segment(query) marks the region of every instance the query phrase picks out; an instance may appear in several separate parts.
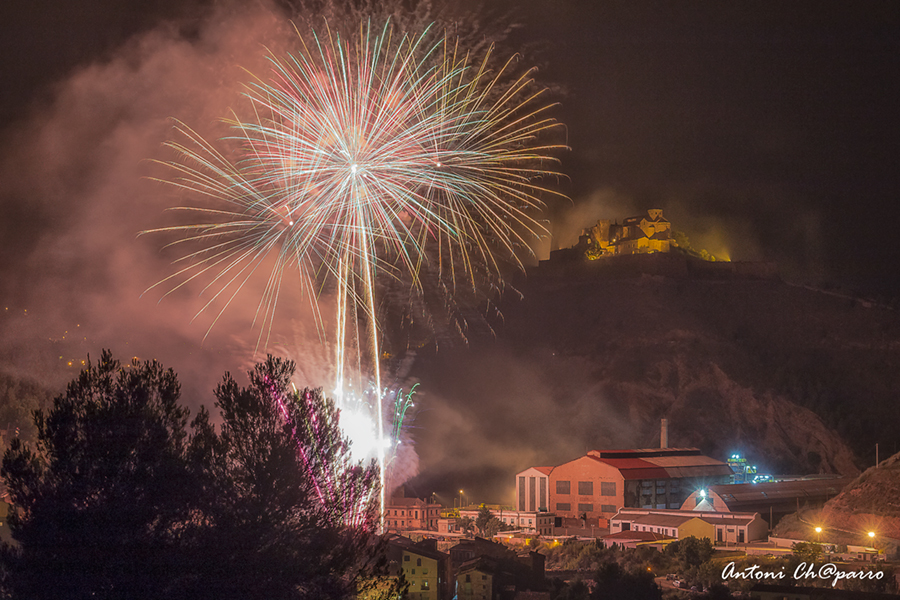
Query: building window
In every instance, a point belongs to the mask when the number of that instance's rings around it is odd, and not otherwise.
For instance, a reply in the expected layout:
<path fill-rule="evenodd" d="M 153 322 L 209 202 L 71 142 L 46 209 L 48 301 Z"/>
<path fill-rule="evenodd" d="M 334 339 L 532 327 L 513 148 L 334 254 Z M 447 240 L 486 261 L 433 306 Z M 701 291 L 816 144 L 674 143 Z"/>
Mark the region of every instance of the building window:
<path fill-rule="evenodd" d="M 410 556 L 408 555 L 404 555 L 404 561 L 406 562 L 410 561 Z"/>
<path fill-rule="evenodd" d="M 422 564 L 422 560 L 421 558 L 417 558 L 417 566 L 421 566 Z"/>
<path fill-rule="evenodd" d="M 570 511 L 571 509 L 571 504 L 569 503 L 557 503 L 556 506 L 556 510 L 559 511 Z"/>
<path fill-rule="evenodd" d="M 615 513 L 616 511 L 616 506 L 614 505 L 601 505 L 601 512 L 604 513 Z"/>
<path fill-rule="evenodd" d="M 601 482 L 600 496 L 616 496 L 616 482 Z"/>
<path fill-rule="evenodd" d="M 421 589 L 424 590 L 428 590 L 429 588 L 429 581 L 427 580 L 423 580 L 421 585 Z"/>
<path fill-rule="evenodd" d="M 584 496 L 593 496 L 593 481 L 578 481 L 578 494 Z"/>
<path fill-rule="evenodd" d="M 579 503 L 578 506 L 578 512 L 581 513 L 586 513 L 593 512 L 593 504 L 585 504 Z"/>
<path fill-rule="evenodd" d="M 571 492 L 570 481 L 556 481 L 556 494 L 569 495 Z"/>
<path fill-rule="evenodd" d="M 466 574 L 465 579 L 466 582 L 471 582 L 471 576 L 470 574 Z"/>

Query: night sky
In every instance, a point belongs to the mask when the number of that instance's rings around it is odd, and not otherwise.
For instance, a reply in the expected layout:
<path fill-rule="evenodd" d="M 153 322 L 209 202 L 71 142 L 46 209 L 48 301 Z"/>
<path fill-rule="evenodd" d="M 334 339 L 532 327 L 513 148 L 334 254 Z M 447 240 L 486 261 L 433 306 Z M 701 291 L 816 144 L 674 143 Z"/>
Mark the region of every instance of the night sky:
<path fill-rule="evenodd" d="M 553 114 L 566 125 L 570 152 L 563 153 L 564 191 L 573 201 L 552 208 L 554 245 L 571 245 L 582 228 L 601 218 L 620 218 L 658 206 L 696 245 L 737 260 L 776 260 L 787 279 L 891 298 L 900 295 L 896 265 L 900 259 L 893 223 L 900 221 L 900 117 L 900 15 L 895 2 L 648 2 L 629 0 L 620 2 L 503 2 L 493 5 L 501 12 L 508 8 L 518 25 L 502 50 L 521 49 L 524 63 L 539 65 L 539 77 L 560 104 Z M 161 145 L 171 133 L 171 116 L 207 128 L 233 105 L 244 67 L 254 70 L 261 64 L 263 42 L 276 48 L 291 36 L 283 20 L 263 3 L 185 3 L 173 0 L 75 3 L 44 0 L 4 4 L 0 10 L 0 283 L 0 369 L 58 385 L 73 375 L 67 363 L 109 346 L 121 357 L 160 358 L 180 372 L 188 395 L 208 392 L 224 370 L 241 371 L 250 363 L 255 340 L 246 311 L 229 311 L 201 346 L 209 316 L 190 321 L 201 305 L 193 293 L 177 294 L 158 303 L 161 293 L 141 293 L 172 270 L 158 240 L 135 237 L 138 231 L 164 224 L 163 210 L 174 203 L 171 192 L 147 178 L 159 175 L 150 159 L 164 158 Z M 280 341 L 314 378 L 325 357 L 308 340 L 315 335 L 304 309 L 282 311 Z M 303 306 L 302 300 L 288 296 L 281 306 Z"/>

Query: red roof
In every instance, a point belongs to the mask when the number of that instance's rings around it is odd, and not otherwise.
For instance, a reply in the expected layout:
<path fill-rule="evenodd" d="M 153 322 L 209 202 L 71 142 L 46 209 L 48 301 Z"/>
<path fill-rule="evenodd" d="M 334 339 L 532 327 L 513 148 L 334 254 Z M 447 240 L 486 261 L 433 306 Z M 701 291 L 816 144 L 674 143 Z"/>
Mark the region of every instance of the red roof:
<path fill-rule="evenodd" d="M 532 467 L 536 470 L 546 475 L 549 475 L 551 471 L 552 471 L 554 467 L 550 466 L 543 466 L 541 467 Z"/>
<path fill-rule="evenodd" d="M 667 479 L 670 477 L 666 470 L 640 458 L 629 458 L 603 459 L 591 456 L 595 460 L 609 465 L 619 470 L 625 480 L 638 479 Z"/>

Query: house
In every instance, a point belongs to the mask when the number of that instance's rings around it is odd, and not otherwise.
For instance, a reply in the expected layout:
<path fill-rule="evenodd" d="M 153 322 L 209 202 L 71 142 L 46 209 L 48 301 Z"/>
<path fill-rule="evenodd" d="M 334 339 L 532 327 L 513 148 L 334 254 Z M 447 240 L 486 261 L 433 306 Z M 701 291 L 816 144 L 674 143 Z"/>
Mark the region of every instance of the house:
<path fill-rule="evenodd" d="M 668 514 L 660 511 L 633 513 L 625 509 L 610 520 L 610 533 L 612 534 L 624 531 L 633 531 L 653 533 L 676 539 L 691 537 L 713 539 L 715 534 L 715 528 L 708 522 L 694 514 Z"/>
<path fill-rule="evenodd" d="M 496 558 L 516 560 L 516 553 L 504 545 L 478 537 L 471 539 L 466 539 L 461 541 L 449 550 L 451 568 L 452 573 L 458 573 L 461 565 L 475 558 L 486 556 Z"/>
<path fill-rule="evenodd" d="M 492 515 L 511 528 L 541 535 L 552 535 L 555 515 L 549 512 L 511 510 L 507 508 L 497 507 L 488 507 Z M 476 520 L 481 509 L 463 509 L 459 511 L 460 517 L 467 517 Z"/>
<path fill-rule="evenodd" d="M 456 576 L 456 591 L 458 600 L 514 600 L 524 591 L 539 591 L 544 588 L 543 571 L 543 561 L 540 561 L 540 574 L 535 573 L 529 565 L 519 560 L 486 556 L 479 556 L 462 564 Z"/>
<path fill-rule="evenodd" d="M 686 537 L 708 538 L 717 544 L 742 543 L 766 539 L 768 534 L 768 525 L 758 513 L 722 513 L 714 511 L 622 508 L 610 521 L 610 535 L 630 531 L 655 533 L 676 539 L 682 539 Z"/>
<path fill-rule="evenodd" d="M 387 531 L 397 533 L 416 530 L 438 531 L 438 520 L 440 516 L 441 505 L 437 503 L 429 503 L 425 500 L 417 498 L 394 497 L 385 505 L 384 518 L 385 526 Z"/>
<path fill-rule="evenodd" d="M 449 600 L 452 596 L 451 584 L 452 580 L 449 554 L 438 551 L 434 540 L 426 540 L 416 542 L 398 535 L 390 535 L 387 539 L 387 554 L 389 573 L 396 577 L 402 572 L 409 586 L 406 598 L 413 600 Z"/>
<path fill-rule="evenodd" d="M 606 527 L 610 518 L 624 507 L 678 509 L 694 490 L 729 481 L 733 473 L 726 463 L 702 455 L 697 448 L 659 448 L 655 449 L 593 450 L 586 455 L 552 468 L 545 467 L 528 469 L 517 475 L 517 489 L 521 488 L 522 477 L 526 479 L 526 499 L 531 486 L 529 478 L 534 477 L 536 489 L 540 491 L 539 476 L 546 473 L 548 481 L 548 508 L 560 518 L 576 522 L 583 521 Z"/>

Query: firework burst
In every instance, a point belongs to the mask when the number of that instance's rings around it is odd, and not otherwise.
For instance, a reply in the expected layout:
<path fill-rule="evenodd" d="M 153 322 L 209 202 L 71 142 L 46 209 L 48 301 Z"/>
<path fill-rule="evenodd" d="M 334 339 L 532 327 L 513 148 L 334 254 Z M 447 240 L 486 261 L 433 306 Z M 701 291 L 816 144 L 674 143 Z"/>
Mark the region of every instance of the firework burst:
<path fill-rule="evenodd" d="M 176 125 L 187 141 L 169 144 L 181 157 L 170 165 L 181 175 L 171 183 L 212 200 L 213 205 L 178 208 L 196 214 L 198 222 L 154 230 L 177 234 L 175 243 L 191 247 L 178 261 L 186 265 L 157 285 L 171 285 L 170 292 L 200 277 L 211 296 L 200 312 L 220 303 L 215 321 L 259 270 L 266 279 L 253 322 L 259 329 L 258 347 L 267 345 L 285 274 L 296 272 L 317 317 L 321 335 L 328 338 L 317 305 L 321 289 L 334 289 L 337 319 L 333 335 L 336 400 L 341 407 L 347 371 L 371 374 L 378 440 L 385 440 L 375 280 L 383 276 L 406 279 L 414 291 L 422 287 L 421 273 L 434 272 L 451 294 L 461 284 L 474 287 L 479 269 L 501 280 L 500 259 L 518 261 L 518 251 L 528 248 L 529 238 L 546 232 L 539 219 L 544 179 L 557 176 L 552 152 L 561 146 L 539 144 L 540 133 L 558 126 L 540 102 L 540 92 L 528 95 L 530 76 L 510 77 L 511 63 L 492 74 L 486 57 L 477 63 L 448 40 L 426 44 L 426 36 L 395 35 L 389 25 L 379 30 L 361 24 L 358 33 L 346 39 L 329 30 L 301 41 L 296 52 L 285 57 L 270 56 L 271 72 L 267 80 L 255 79 L 245 88 L 253 118 L 230 118 L 240 157 L 232 161 L 188 127 Z M 380 443 L 378 460 L 384 482 L 384 443 Z M 357 330 L 360 319 L 366 324 L 366 332 Z"/>

